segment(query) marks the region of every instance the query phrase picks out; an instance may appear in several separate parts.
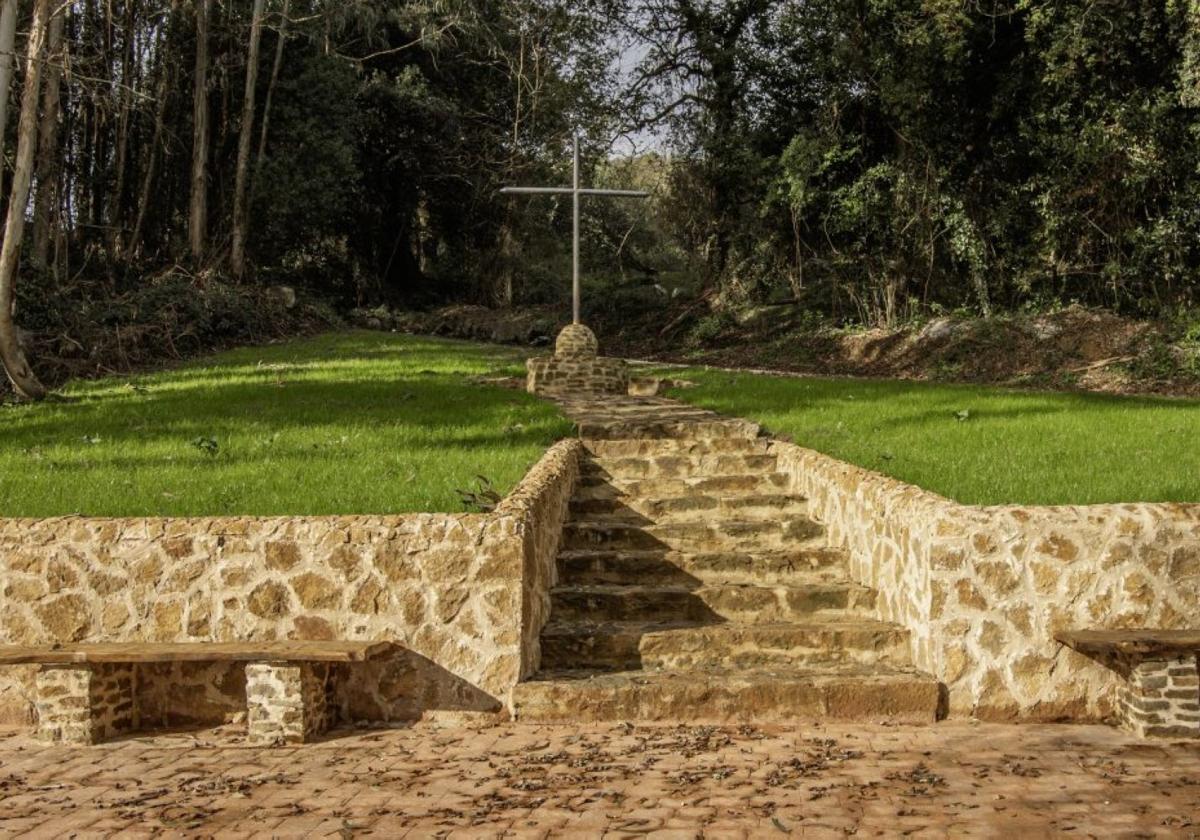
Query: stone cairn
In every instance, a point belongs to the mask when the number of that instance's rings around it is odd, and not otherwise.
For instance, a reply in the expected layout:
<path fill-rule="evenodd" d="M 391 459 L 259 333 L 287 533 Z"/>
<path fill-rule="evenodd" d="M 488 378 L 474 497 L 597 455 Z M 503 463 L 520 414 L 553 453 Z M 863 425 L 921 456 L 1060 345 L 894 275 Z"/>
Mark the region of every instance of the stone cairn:
<path fill-rule="evenodd" d="M 549 396 L 563 396 L 613 394 L 627 394 L 629 387 L 628 366 L 624 360 L 598 356 L 598 340 L 589 328 L 581 324 L 572 324 L 563 329 L 557 338 L 554 356 L 530 358 L 527 363 L 527 390 L 531 393 Z"/>

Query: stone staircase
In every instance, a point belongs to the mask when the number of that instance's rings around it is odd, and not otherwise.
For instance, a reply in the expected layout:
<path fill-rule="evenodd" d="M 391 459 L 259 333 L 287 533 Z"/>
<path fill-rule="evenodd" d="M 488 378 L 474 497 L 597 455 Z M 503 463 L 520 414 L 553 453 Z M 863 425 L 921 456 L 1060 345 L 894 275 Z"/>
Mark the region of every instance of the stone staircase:
<path fill-rule="evenodd" d="M 934 679 L 911 668 L 906 629 L 874 619 L 874 592 L 849 580 L 844 553 L 827 545 L 822 527 L 810 518 L 805 500 L 791 494 L 757 426 L 662 400 L 620 401 L 604 405 L 566 405 L 578 423 L 589 455 L 565 526 L 550 620 L 541 635 L 541 671 L 514 690 L 513 703 L 518 719 L 551 722 L 650 720 L 733 722 L 827 719 L 921 723 L 936 719 L 940 688 Z"/>

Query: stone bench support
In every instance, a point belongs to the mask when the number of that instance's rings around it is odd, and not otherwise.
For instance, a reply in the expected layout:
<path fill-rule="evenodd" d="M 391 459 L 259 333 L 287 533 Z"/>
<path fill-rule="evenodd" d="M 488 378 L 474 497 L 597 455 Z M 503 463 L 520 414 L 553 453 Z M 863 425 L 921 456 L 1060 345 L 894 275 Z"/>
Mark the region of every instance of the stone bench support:
<path fill-rule="evenodd" d="M 1097 661 L 1123 677 L 1119 706 L 1122 727 L 1140 736 L 1200 738 L 1200 671 L 1197 666 L 1200 653 L 1200 630 L 1148 630 L 1085 630 L 1061 632 L 1056 635 L 1056 640 Z"/>
<path fill-rule="evenodd" d="M 333 666 L 323 663 L 266 662 L 248 664 L 245 669 L 248 716 L 248 739 L 252 744 L 266 745 L 304 743 L 328 729 L 334 709 L 328 700 L 333 674 Z"/>
<path fill-rule="evenodd" d="M 1128 663 L 1128 677 L 1122 692 L 1121 703 L 1124 727 L 1140 736 L 1181 737 L 1200 738 L 1200 673 L 1197 656 L 1188 654 L 1154 658 L 1142 658 Z"/>
<path fill-rule="evenodd" d="M 136 728 L 138 723 L 134 698 L 134 667 L 129 664 L 96 664 L 81 665 L 42 665 L 37 676 L 37 691 L 38 737 L 47 741 L 81 745 L 91 745 Z"/>

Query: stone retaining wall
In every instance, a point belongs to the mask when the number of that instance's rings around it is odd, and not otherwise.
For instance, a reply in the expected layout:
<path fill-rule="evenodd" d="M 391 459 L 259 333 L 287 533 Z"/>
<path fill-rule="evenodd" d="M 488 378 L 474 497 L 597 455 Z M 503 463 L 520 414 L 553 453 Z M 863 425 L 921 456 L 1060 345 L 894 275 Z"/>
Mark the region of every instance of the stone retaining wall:
<path fill-rule="evenodd" d="M 505 711 L 512 686 L 537 666 L 536 640 L 546 616 L 561 525 L 577 477 L 581 443 L 573 440 L 556 443 L 492 514 L 382 516 L 159 519 L 92 519 L 0 520 L 0 644 L 119 641 L 213 641 L 299 639 L 394 640 L 406 648 L 393 659 L 351 668 L 342 714 L 350 719 L 374 721 L 409 719 L 431 711 L 496 714 Z M 219 720 L 244 712 L 245 678 L 240 666 L 186 663 L 139 669 L 139 706 L 144 723 Z M 0 723 L 30 723 L 34 707 L 34 668 L 0 668 Z"/>
<path fill-rule="evenodd" d="M 1111 671 L 1053 641 L 1059 630 L 1094 628 L 1200 628 L 1200 505 L 1140 504 L 1071 507 L 973 507 L 960 505 L 929 492 L 788 443 L 774 443 L 781 469 L 791 474 L 795 491 L 809 498 L 813 514 L 827 526 L 832 544 L 849 549 L 853 577 L 879 591 L 879 617 L 905 625 L 911 632 L 914 663 L 947 684 L 950 712 L 992 719 L 1103 719 L 1116 712 L 1121 681 Z"/>

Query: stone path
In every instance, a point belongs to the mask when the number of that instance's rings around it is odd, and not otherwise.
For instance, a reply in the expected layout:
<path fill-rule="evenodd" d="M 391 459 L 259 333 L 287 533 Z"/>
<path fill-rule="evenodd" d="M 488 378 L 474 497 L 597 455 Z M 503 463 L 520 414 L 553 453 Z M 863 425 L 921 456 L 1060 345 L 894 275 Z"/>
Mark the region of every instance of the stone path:
<path fill-rule="evenodd" d="M 951 722 L 931 727 L 834 726 L 795 728 L 633 726 L 617 724 L 551 727 L 515 723 L 477 730 L 421 724 L 411 729 L 352 733 L 300 748 L 242 748 L 244 733 L 228 730 L 143 737 L 81 750 L 44 745 L 23 734 L 0 735 L 0 837 L 142 836 L 385 837 L 805 837 L 883 836 L 946 837 L 1200 837 L 1200 745 L 1140 741 L 1106 727 L 1034 725 L 1015 727 Z"/>
<path fill-rule="evenodd" d="M 829 545 L 823 526 L 811 518 L 806 500 L 794 494 L 755 424 L 662 399 L 610 399 L 564 403 L 567 411 L 577 421 L 587 454 L 564 533 L 549 623 L 541 634 L 541 672 L 513 692 L 518 720 L 550 722 L 608 721 L 749 722 L 841 719 L 914 723 L 934 721 L 940 701 L 938 682 L 912 668 L 908 630 L 875 618 L 875 592 L 850 580 L 845 552 Z"/>

